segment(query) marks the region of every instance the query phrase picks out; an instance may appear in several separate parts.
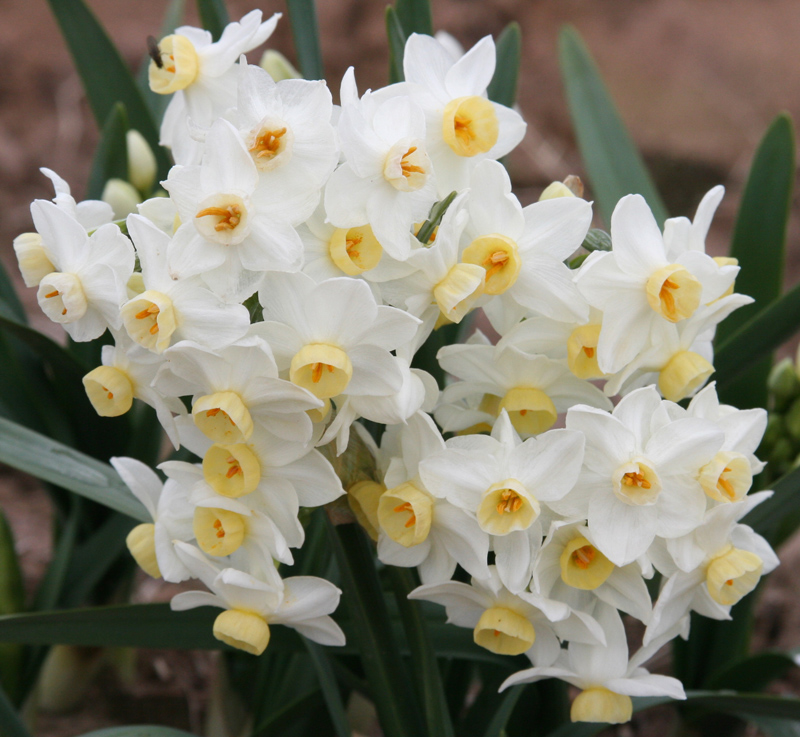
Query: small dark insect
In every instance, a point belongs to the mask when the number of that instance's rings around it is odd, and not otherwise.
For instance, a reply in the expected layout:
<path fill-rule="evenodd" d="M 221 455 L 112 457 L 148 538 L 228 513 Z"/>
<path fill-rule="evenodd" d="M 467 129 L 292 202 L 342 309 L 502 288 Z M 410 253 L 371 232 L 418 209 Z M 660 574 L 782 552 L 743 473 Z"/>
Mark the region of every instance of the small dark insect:
<path fill-rule="evenodd" d="M 164 65 L 161 56 L 161 52 L 159 48 L 158 43 L 153 36 L 148 36 L 147 41 L 148 53 L 158 68 L 162 69 Z"/>

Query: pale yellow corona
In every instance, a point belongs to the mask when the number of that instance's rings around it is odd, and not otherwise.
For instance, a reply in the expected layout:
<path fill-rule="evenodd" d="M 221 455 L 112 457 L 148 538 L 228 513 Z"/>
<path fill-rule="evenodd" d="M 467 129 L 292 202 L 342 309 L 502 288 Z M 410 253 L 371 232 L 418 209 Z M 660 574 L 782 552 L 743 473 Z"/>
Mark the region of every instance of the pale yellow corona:
<path fill-rule="evenodd" d="M 246 652 L 253 655 L 260 655 L 265 651 L 270 639 L 270 629 L 265 619 L 256 613 L 242 610 L 232 609 L 223 612 L 216 617 L 213 627 L 213 633 L 215 638 L 232 647 Z"/>
<path fill-rule="evenodd" d="M 752 485 L 752 470 L 749 460 L 742 454 L 730 451 L 719 451 L 711 461 L 700 469 L 698 478 L 705 493 L 712 499 L 722 502 L 738 502 L 747 494 Z"/>
<path fill-rule="evenodd" d="M 561 580 L 571 587 L 583 590 L 594 590 L 604 583 L 609 578 L 615 567 L 610 560 L 583 536 L 572 539 L 565 547 L 560 557 Z"/>
<path fill-rule="evenodd" d="M 510 239 L 499 234 L 489 234 L 475 239 L 464 251 L 462 255 L 462 262 L 482 266 L 486 271 L 485 278 L 484 293 L 491 295 L 500 295 L 513 286 L 517 279 L 521 268 L 521 261 L 516 243 Z"/>
<path fill-rule="evenodd" d="M 387 488 L 382 484 L 371 480 L 363 480 L 348 488 L 347 495 L 349 505 L 357 520 L 375 542 L 377 542 L 380 525 L 378 515 L 378 509 L 380 500 Z"/>
<path fill-rule="evenodd" d="M 535 630 L 533 624 L 525 617 L 518 613 L 504 607 L 493 607 L 483 612 L 473 634 L 475 643 L 496 654 L 511 655 L 519 655 L 530 649 L 535 640 Z"/>
<path fill-rule="evenodd" d="M 250 234 L 247 202 L 238 195 L 230 193 L 223 193 L 209 196 L 201 202 L 199 208 L 194 217 L 195 226 L 199 234 L 210 241 L 227 246 L 236 245 L 244 240 Z"/>
<path fill-rule="evenodd" d="M 126 544 L 132 556 L 141 569 L 150 576 L 154 578 L 161 578 L 161 574 L 157 560 L 155 544 L 155 526 L 151 523 L 146 523 L 135 526 L 126 536 Z"/>
<path fill-rule="evenodd" d="M 374 235 L 372 228 L 368 225 L 345 229 L 337 229 L 333 234 L 329 243 L 329 252 L 332 262 L 348 276 L 357 276 L 376 267 L 382 258 L 383 250 L 381 245 Z"/>
<path fill-rule="evenodd" d="M 404 139 L 394 144 L 390 149 L 386 157 L 383 170 L 383 174 L 386 181 L 399 191 L 406 192 L 416 191 L 424 187 L 428 180 L 431 169 L 431 162 L 421 142 L 412 143 Z"/>
<path fill-rule="evenodd" d="M 112 366 L 98 366 L 83 377 L 83 384 L 88 397 L 98 415 L 104 417 L 115 417 L 127 413 L 131 408 L 134 396 L 134 386 L 129 376 L 122 370 Z"/>
<path fill-rule="evenodd" d="M 46 253 L 41 236 L 36 232 L 21 234 L 14 239 L 13 245 L 22 277 L 26 287 L 37 287 L 44 277 L 56 270 Z"/>
<path fill-rule="evenodd" d="M 244 540 L 246 532 L 246 521 L 244 516 L 228 510 L 218 508 L 196 507 L 194 512 L 193 525 L 193 531 L 198 545 L 202 551 L 212 556 L 221 557 L 227 556 L 238 550 Z"/>
<path fill-rule="evenodd" d="M 121 309 L 121 316 L 127 333 L 135 342 L 153 352 L 160 354 L 169 347 L 172 336 L 177 328 L 177 316 L 171 299 L 165 294 L 152 290 L 147 290 L 127 302 Z"/>
<path fill-rule="evenodd" d="M 68 324 L 78 320 L 84 316 L 88 308 L 88 302 L 80 280 L 74 273 L 68 273 L 54 272 L 43 277 L 39 284 L 37 295 L 38 302 L 43 311 L 52 321 L 63 324 Z"/>
<path fill-rule="evenodd" d="M 506 409 L 513 426 L 520 434 L 533 435 L 543 433 L 555 424 L 558 413 L 552 401 L 544 391 L 534 388 L 517 387 L 509 390 L 502 399 L 499 406 L 499 410 Z"/>
<path fill-rule="evenodd" d="M 586 722 L 616 724 L 622 724 L 630 721 L 632 717 L 632 701 L 629 696 L 616 693 L 602 687 L 595 687 L 584 690 L 576 697 L 571 706 L 570 717 L 572 722 Z"/>
<path fill-rule="evenodd" d="M 731 257 L 721 257 L 713 257 L 713 261 L 720 267 L 725 266 L 738 266 L 738 259 Z M 724 298 L 733 294 L 735 286 L 735 279 L 726 291 L 718 299 Z"/>
<path fill-rule="evenodd" d="M 538 502 L 517 479 L 506 479 L 491 486 L 483 495 L 477 511 L 477 520 L 482 529 L 492 535 L 505 535 L 513 531 L 527 529 L 538 517 L 541 510 Z"/>
<path fill-rule="evenodd" d="M 205 480 L 218 494 L 231 498 L 243 496 L 255 490 L 261 478 L 261 467 L 257 457 L 250 447 L 245 444 L 238 444 L 226 445 L 214 444 L 207 451 L 203 459 L 202 466 Z"/>
<path fill-rule="evenodd" d="M 735 604 L 742 598 L 753 590 L 759 582 L 763 568 L 763 563 L 760 557 L 749 551 L 738 549 L 729 544 L 709 562 L 706 574 L 706 582 L 709 593 L 714 601 L 723 606 L 730 606 Z"/>
<path fill-rule="evenodd" d="M 702 285 L 686 268 L 679 264 L 671 264 L 660 268 L 649 277 L 646 286 L 646 294 L 648 303 L 653 310 L 667 320 L 674 323 L 691 317 L 700 305 L 702 292 Z"/>
<path fill-rule="evenodd" d="M 320 399 L 328 399 L 344 392 L 349 384 L 353 374 L 352 364 L 346 352 L 336 346 L 320 343 L 305 345 L 291 360 L 289 378 L 294 384 L 307 390 Z"/>
<path fill-rule="evenodd" d="M 499 134 L 499 124 L 493 105 L 488 99 L 478 96 L 468 96 L 453 99 L 445 106 L 442 124 L 442 133 L 444 140 L 453 152 L 462 157 L 471 157 L 490 151 L 496 144 Z"/>
<path fill-rule="evenodd" d="M 238 394 L 232 391 L 224 391 L 200 397 L 193 403 L 192 414 L 196 426 L 211 440 L 221 444 L 232 444 L 241 443 L 249 439 L 253 431 L 253 422 L 249 411 Z"/>
<path fill-rule="evenodd" d="M 575 194 L 564 182 L 554 181 L 544 189 L 539 198 L 539 201 L 541 201 L 566 197 L 575 197 Z"/>
<path fill-rule="evenodd" d="M 459 323 L 463 318 L 473 307 L 478 299 L 482 296 L 485 279 L 485 269 L 481 266 L 463 263 L 458 263 L 452 267 L 444 278 L 433 288 L 433 294 L 442 314 L 453 323 Z"/>
<path fill-rule="evenodd" d="M 430 531 L 433 517 L 433 500 L 430 495 L 410 482 L 406 482 L 383 493 L 378 503 L 378 519 L 380 527 L 392 540 L 405 547 L 412 547 L 426 540 Z"/>
<path fill-rule="evenodd" d="M 199 68 L 199 59 L 194 46 L 189 39 L 184 36 L 176 34 L 163 38 L 158 44 L 158 49 L 152 49 L 153 57 L 149 63 L 148 74 L 150 89 L 157 94 L 170 94 L 186 88 L 195 81 Z"/>
<path fill-rule="evenodd" d="M 702 356 L 694 352 L 685 350 L 675 353 L 659 373 L 658 384 L 659 391 L 669 401 L 677 402 L 689 396 L 697 389 L 704 384 L 714 371 L 713 365 Z"/>
<path fill-rule="evenodd" d="M 642 506 L 654 504 L 662 488 L 660 480 L 657 474 L 647 461 L 639 459 L 633 459 L 616 470 L 612 477 L 612 484 L 615 495 L 621 500 L 628 504 Z"/>
<path fill-rule="evenodd" d="M 247 146 L 257 168 L 261 171 L 268 171 L 281 167 L 288 163 L 292 156 L 294 140 L 293 132 L 286 122 L 277 118 L 267 117 L 247 136 Z"/>
<path fill-rule="evenodd" d="M 602 378 L 605 374 L 600 370 L 597 357 L 597 349 L 601 328 L 600 324 L 585 324 L 574 329 L 567 340 L 568 366 L 571 372 L 578 378 L 588 380 Z"/>

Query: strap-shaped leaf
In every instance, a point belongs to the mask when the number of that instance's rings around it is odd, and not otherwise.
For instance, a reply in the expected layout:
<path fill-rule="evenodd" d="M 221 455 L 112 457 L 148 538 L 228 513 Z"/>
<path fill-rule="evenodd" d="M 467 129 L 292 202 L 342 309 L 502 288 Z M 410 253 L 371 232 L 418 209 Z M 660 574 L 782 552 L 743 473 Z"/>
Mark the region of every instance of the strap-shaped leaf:
<path fill-rule="evenodd" d="M 31 737 L 31 736 L 4 690 L 0 686 L 0 724 L 3 730 L 0 734 L 4 737 Z"/>
<path fill-rule="evenodd" d="M 109 507 L 140 521 L 151 521 L 143 505 L 134 497 L 112 467 L 63 444 L 8 420 L 0 418 L 0 461 L 25 472 Z"/>
<path fill-rule="evenodd" d="M 11 279 L 1 259 L 0 261 L 0 299 L 7 304 L 14 318 L 20 322 L 27 323 L 27 316 L 24 308 Z"/>
<path fill-rule="evenodd" d="M 730 255 L 738 260 L 741 270 L 737 278 L 736 291 L 754 297 L 755 303 L 737 310 L 720 325 L 717 332 L 717 342 L 723 346 L 754 318 L 770 308 L 779 297 L 782 289 L 786 234 L 795 174 L 795 146 L 793 125 L 790 116 L 785 113 L 778 116 L 769 127 L 756 152 L 737 217 Z M 722 381 L 721 399 L 742 408 L 765 407 L 767 398 L 766 383 L 772 360 L 766 355 L 734 381 L 728 381 L 729 364 L 717 369 Z M 796 311 L 775 315 L 779 325 L 769 331 L 773 335 L 782 327 L 792 323 L 794 331 L 800 323 Z M 750 348 L 746 345 L 746 350 L 738 356 L 751 362 Z M 765 344 L 761 342 L 758 355 L 764 356 L 763 348 Z"/>
<path fill-rule="evenodd" d="M 794 658 L 787 653 L 770 651 L 749 656 L 733 664 L 725 670 L 714 675 L 708 682 L 709 689 L 730 689 L 738 691 L 756 692 L 760 691 L 773 681 L 781 677 L 790 669 L 796 666 Z"/>
<path fill-rule="evenodd" d="M 407 37 L 414 33 L 433 35 L 433 25 L 431 8 L 429 0 L 396 0 L 395 9 L 400 23 Z"/>
<path fill-rule="evenodd" d="M 507 693 L 503 694 L 499 707 L 495 713 L 484 734 L 484 737 L 501 737 L 505 732 L 506 726 L 522 693 L 525 689 L 525 685 L 518 685 L 511 688 Z"/>
<path fill-rule="evenodd" d="M 99 143 L 95 153 L 87 191 L 87 199 L 100 199 L 106 182 L 112 178 L 128 181 L 128 163 L 126 135 L 128 130 L 128 118 L 124 104 L 117 102 L 112 108 L 103 126 Z"/>
<path fill-rule="evenodd" d="M 130 726 L 111 727 L 86 733 L 80 737 L 194 737 L 193 734 L 173 728 L 156 725 L 132 725 Z"/>
<path fill-rule="evenodd" d="M 299 68 L 305 78 L 311 80 L 319 80 L 324 79 L 324 69 L 315 4 L 314 0 L 286 0 Z"/>
<path fill-rule="evenodd" d="M 796 468 L 773 485 L 773 496 L 755 508 L 743 519 L 744 523 L 749 525 L 758 533 L 764 537 L 774 548 L 778 547 L 790 537 L 800 523 L 800 468 Z"/>
<path fill-rule="evenodd" d="M 390 53 L 389 82 L 394 83 L 404 81 L 404 70 L 403 66 L 404 52 L 407 37 L 396 11 L 393 7 L 387 6 L 385 15 L 386 27 Z"/>
<path fill-rule="evenodd" d="M 310 656 L 315 669 L 326 706 L 337 737 L 351 737 L 352 732 L 348 724 L 347 715 L 333 667 L 331 658 L 323 647 L 309 640 L 304 638 L 304 643 Z"/>
<path fill-rule="evenodd" d="M 130 126 L 140 132 L 148 142 L 156 155 L 160 176 L 165 177 L 171 163 L 166 152 L 159 144 L 159 134 L 156 125 L 133 77 L 119 53 L 92 12 L 82 0 L 47 0 L 61 29 L 83 83 L 89 103 L 98 126 L 103 126 L 116 102 L 122 102 L 127 110 Z"/>
<path fill-rule="evenodd" d="M 521 31 L 518 22 L 512 22 L 506 27 L 498 38 L 496 44 L 496 63 L 495 72 L 487 90 L 488 97 L 493 101 L 507 107 L 513 106 L 516 101 L 517 88 L 521 57 Z"/>
<path fill-rule="evenodd" d="M 224 0 L 197 0 L 197 6 L 203 28 L 211 33 L 215 41 L 219 39 L 225 27 L 229 21 L 229 15 Z"/>
<path fill-rule="evenodd" d="M 620 198 L 633 192 L 644 196 L 660 226 L 668 216 L 666 208 L 619 114 L 591 55 L 577 31 L 570 26 L 561 30 L 559 41 L 559 59 L 570 111 L 583 161 L 601 213 L 606 223 L 610 223 L 611 214 Z"/>

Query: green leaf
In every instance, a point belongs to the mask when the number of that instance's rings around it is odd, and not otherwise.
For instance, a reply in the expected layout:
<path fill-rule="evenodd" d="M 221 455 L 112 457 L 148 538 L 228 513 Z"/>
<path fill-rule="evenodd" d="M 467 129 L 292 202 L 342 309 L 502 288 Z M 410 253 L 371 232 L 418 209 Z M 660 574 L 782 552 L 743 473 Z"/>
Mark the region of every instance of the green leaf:
<path fill-rule="evenodd" d="M 331 721 L 338 737 L 351 737 L 352 732 L 349 725 L 345 708 L 330 657 L 324 648 L 306 638 L 302 638 L 310 656 L 316 672 Z"/>
<path fill-rule="evenodd" d="M 522 693 L 525 689 L 525 685 L 521 684 L 513 687 L 506 692 L 503 696 L 499 707 L 495 713 L 484 734 L 484 737 L 501 737 Z"/>
<path fill-rule="evenodd" d="M 754 344 L 747 344 L 738 359 L 745 358 L 749 369 L 745 372 L 736 365 L 733 355 L 729 353 L 721 368 L 717 367 L 721 387 L 720 394 L 721 400 L 741 408 L 766 407 L 767 397 L 766 381 L 771 367 L 771 357 L 763 355 L 771 351 L 777 338 L 790 336 L 800 324 L 794 304 L 799 300 L 794 289 L 786 298 L 792 297 L 778 311 L 771 309 L 781 294 L 787 228 L 795 174 L 795 146 L 793 125 L 790 116 L 785 113 L 778 116 L 769 127 L 756 152 L 737 217 L 730 255 L 738 260 L 741 269 L 736 282 L 736 291 L 754 297 L 755 303 L 739 309 L 719 325 L 717 332 L 717 344 L 729 350 L 741 349 L 743 340 L 753 338 Z M 765 316 L 766 311 L 775 323 L 762 321 L 760 325 L 753 319 Z M 765 329 L 765 337 L 752 332 L 753 328 Z M 736 342 L 728 349 L 729 340 Z"/>
<path fill-rule="evenodd" d="M 428 736 L 433 737 L 453 737 L 454 733 L 453 726 L 449 716 L 448 708 L 438 663 L 427 626 L 424 620 L 420 602 L 408 599 L 408 594 L 419 585 L 412 570 L 406 568 L 388 567 L 389 574 L 393 584 L 399 612 L 405 631 L 415 671 L 415 683 L 421 694 Z"/>
<path fill-rule="evenodd" d="M 453 191 L 443 199 L 435 203 L 431 208 L 429 212 L 428 218 L 420 227 L 416 234 L 417 240 L 422 244 L 427 246 L 436 229 L 440 224 L 447 210 L 457 195 L 457 192 Z"/>
<path fill-rule="evenodd" d="M 512 22 L 506 27 L 498 38 L 496 44 L 496 65 L 493 77 L 487 89 L 489 99 L 507 107 L 512 107 L 516 101 L 518 79 L 521 60 L 521 31 L 518 23 Z"/>
<path fill-rule="evenodd" d="M 311 80 L 320 80 L 325 78 L 316 12 L 314 0 L 287 0 L 289 18 L 300 70 L 305 78 Z"/>
<path fill-rule="evenodd" d="M 18 469 L 123 513 L 140 521 L 150 521 L 149 515 L 143 506 L 132 494 L 112 467 L 63 444 L 8 420 L 0 418 L 0 461 Z"/>
<path fill-rule="evenodd" d="M 133 725 L 131 726 L 124 726 L 107 728 L 86 733 L 80 737 L 194 737 L 191 733 L 168 727 L 153 725 Z"/>
<path fill-rule="evenodd" d="M 106 182 L 112 178 L 128 181 L 128 161 L 126 136 L 128 129 L 128 121 L 125 106 L 119 102 L 114 104 L 102 128 L 100 139 L 94 158 L 87 189 L 87 199 L 100 199 Z"/>
<path fill-rule="evenodd" d="M 48 610 L 54 608 L 58 601 L 66 576 L 67 569 L 77 540 L 83 503 L 81 499 L 73 497 L 70 512 L 57 540 L 50 563 L 36 593 L 33 606 L 33 610 Z"/>
<path fill-rule="evenodd" d="M 16 553 L 13 534 L 4 514 L 0 508 L 0 614 L 13 614 L 23 611 L 25 603 L 22 577 L 18 557 Z M 0 688 L 5 689 L 14 702 L 18 702 L 21 694 L 19 689 L 23 654 L 22 647 L 14 644 L 2 644 L 0 648 Z"/>
<path fill-rule="evenodd" d="M 127 110 L 130 127 L 140 131 L 155 153 L 158 162 L 160 176 L 165 177 L 171 163 L 166 151 L 159 145 L 159 132 L 141 93 L 124 61 L 98 21 L 83 0 L 47 0 L 61 29 L 83 83 L 89 103 L 98 126 L 104 126 L 116 102 L 122 102 Z"/>
<path fill-rule="evenodd" d="M 418 737 L 422 732 L 422 719 L 392 631 L 385 600 L 375 568 L 374 553 L 362 529 L 357 524 L 342 524 L 336 526 L 330 525 L 331 539 L 342 577 L 343 599 L 346 603 L 354 626 L 353 634 L 385 737 Z"/>
<path fill-rule="evenodd" d="M 20 718 L 4 690 L 0 687 L 0 724 L 2 727 L 2 737 L 31 737 L 27 729 Z"/>
<path fill-rule="evenodd" d="M 723 671 L 717 673 L 709 679 L 707 685 L 709 689 L 728 689 L 738 691 L 758 692 L 775 680 L 783 676 L 788 670 L 796 665 L 795 661 L 789 654 L 780 652 L 762 652 L 742 659 L 731 665 Z"/>
<path fill-rule="evenodd" d="M 387 6 L 385 16 L 386 28 L 390 54 L 389 80 L 390 84 L 404 81 L 404 71 L 403 67 L 404 51 L 407 38 L 399 18 L 395 9 L 391 6 Z"/>
<path fill-rule="evenodd" d="M 800 722 L 781 720 L 758 715 L 760 716 L 750 718 L 750 721 L 758 727 L 759 731 L 770 737 L 800 737 Z"/>
<path fill-rule="evenodd" d="M 433 36 L 433 25 L 431 9 L 429 0 L 396 0 L 395 9 L 399 21 L 406 36 L 410 36 L 413 33 L 423 34 Z"/>
<path fill-rule="evenodd" d="M 304 693 L 277 711 L 272 712 L 267 719 L 259 724 L 252 732 L 252 737 L 272 737 L 281 733 L 281 731 L 294 724 L 322 703 L 323 698 L 319 689 Z"/>
<path fill-rule="evenodd" d="M 0 261 L 0 300 L 2 300 L 7 304 L 14 319 L 22 323 L 27 323 L 27 316 L 24 307 L 21 302 L 11 279 L 1 260 Z"/>
<path fill-rule="evenodd" d="M 597 66 L 577 31 L 569 26 L 561 30 L 559 41 L 559 59 L 570 111 L 583 161 L 600 211 L 606 223 L 610 223 L 611 215 L 619 199 L 630 193 L 638 193 L 644 197 L 658 222 L 661 226 L 669 215 L 661 199 L 599 73 Z"/>
<path fill-rule="evenodd" d="M 773 496 L 762 503 L 745 516 L 742 522 L 749 525 L 759 534 L 766 538 L 773 548 L 777 548 L 791 536 L 800 523 L 800 468 L 796 468 L 773 485 Z"/>
<path fill-rule="evenodd" d="M 197 0 L 198 11 L 203 28 L 212 34 L 214 41 L 219 40 L 225 27 L 229 21 L 228 12 L 224 0 Z"/>

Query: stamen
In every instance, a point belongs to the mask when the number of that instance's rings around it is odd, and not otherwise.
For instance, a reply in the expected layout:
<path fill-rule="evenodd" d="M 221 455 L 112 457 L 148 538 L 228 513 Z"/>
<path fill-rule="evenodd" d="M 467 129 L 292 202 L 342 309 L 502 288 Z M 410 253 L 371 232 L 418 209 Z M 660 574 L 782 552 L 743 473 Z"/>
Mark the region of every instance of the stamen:
<path fill-rule="evenodd" d="M 221 411 L 220 408 L 214 408 L 207 411 L 206 414 L 207 417 L 214 417 Z"/>
<path fill-rule="evenodd" d="M 236 205 L 230 205 L 224 208 L 220 207 L 209 207 L 204 209 L 197 213 L 196 218 L 208 216 L 216 216 L 221 218 L 219 222 L 214 226 L 215 231 L 230 230 L 235 229 L 239 224 L 241 220 L 241 209 Z"/>
<path fill-rule="evenodd" d="M 414 146 L 409 149 L 401 158 L 401 164 L 400 164 L 402 173 L 406 178 L 410 177 L 412 173 L 424 173 L 424 169 L 415 165 L 409 164 L 405 159 L 416 151 L 418 147 Z"/>
<path fill-rule="evenodd" d="M 593 358 L 595 353 L 595 348 L 586 346 L 583 346 L 583 351 L 588 358 Z"/>
<path fill-rule="evenodd" d="M 159 331 L 159 327 L 157 323 L 154 323 L 149 330 L 150 334 L 153 335 L 157 334 Z"/>
<path fill-rule="evenodd" d="M 637 486 L 646 489 L 651 489 L 651 483 L 645 478 L 643 474 L 634 472 L 625 473 L 622 479 L 622 483 L 628 486 Z"/>
<path fill-rule="evenodd" d="M 313 365 L 312 372 L 312 382 L 316 384 L 320 382 L 322 374 L 323 368 L 323 364 L 318 362 Z"/>
<path fill-rule="evenodd" d="M 213 527 L 217 530 L 216 537 L 219 538 L 225 538 L 225 532 L 221 522 L 218 518 L 213 524 Z"/>
<path fill-rule="evenodd" d="M 250 153 L 255 153 L 257 158 L 273 158 L 278 154 L 280 145 L 280 139 L 286 134 L 287 130 L 285 127 L 275 131 L 268 131 L 258 136 L 252 148 L 249 149 Z"/>
<path fill-rule="evenodd" d="M 412 527 L 416 522 L 416 516 L 413 510 L 413 508 L 410 502 L 406 502 L 406 503 L 399 505 L 392 510 L 396 513 L 408 511 L 411 514 L 404 526 L 408 528 Z"/>
<path fill-rule="evenodd" d="M 594 547 L 590 545 L 586 545 L 574 551 L 572 557 L 574 564 L 585 571 L 594 559 L 596 555 L 596 551 Z"/>
<path fill-rule="evenodd" d="M 50 299 L 48 298 L 53 298 L 59 295 L 59 290 L 55 290 L 45 295 L 45 298 Z"/>
<path fill-rule="evenodd" d="M 482 264 L 487 270 L 485 280 L 488 281 L 491 277 L 502 269 L 507 263 L 509 259 L 509 254 L 505 251 L 500 250 L 494 252 L 484 260 Z"/>
<path fill-rule="evenodd" d="M 149 307 L 136 314 L 135 318 L 140 320 L 144 319 L 152 315 L 156 315 L 160 313 L 160 309 L 156 304 L 151 304 Z"/>

